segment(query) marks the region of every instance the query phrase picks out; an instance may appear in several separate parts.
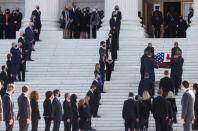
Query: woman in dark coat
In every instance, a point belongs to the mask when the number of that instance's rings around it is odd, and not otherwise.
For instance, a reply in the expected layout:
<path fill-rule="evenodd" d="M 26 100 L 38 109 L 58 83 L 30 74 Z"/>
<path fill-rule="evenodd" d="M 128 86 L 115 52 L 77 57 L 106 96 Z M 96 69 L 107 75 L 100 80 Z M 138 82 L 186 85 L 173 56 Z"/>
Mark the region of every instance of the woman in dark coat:
<path fill-rule="evenodd" d="M 78 108 L 78 109 L 80 117 L 79 126 L 81 131 L 88 131 L 90 128 L 90 120 L 91 116 L 89 106 L 86 104 L 84 99 L 82 99 L 79 101 Z"/>
<path fill-rule="evenodd" d="M 193 130 L 198 130 L 198 85 L 196 82 L 193 86 L 193 89 L 195 93 L 195 99 L 194 108 L 195 114 L 195 118 L 193 126 Z"/>
<path fill-rule="evenodd" d="M 32 127 L 32 131 L 38 131 L 38 122 L 41 118 L 38 104 L 39 96 L 39 92 L 37 91 L 32 91 L 30 95 L 30 102 L 32 111 L 31 114 Z"/>
<path fill-rule="evenodd" d="M 51 120 L 52 112 L 52 105 L 51 101 L 53 97 L 53 93 L 51 91 L 47 91 L 45 95 L 46 95 L 46 98 L 43 104 L 43 108 L 44 110 L 43 115 L 45 122 L 45 131 L 50 131 L 51 122 L 52 118 Z"/>
<path fill-rule="evenodd" d="M 65 101 L 63 103 L 63 107 L 64 113 L 63 117 L 64 125 L 64 131 L 71 131 L 71 125 L 72 115 L 72 111 L 70 99 L 70 96 L 67 92 L 65 95 Z"/>
<path fill-rule="evenodd" d="M 77 95 L 76 94 L 72 94 L 70 98 L 71 101 L 71 105 L 73 117 L 72 122 L 72 131 L 78 131 L 79 129 L 79 114 L 77 106 Z"/>

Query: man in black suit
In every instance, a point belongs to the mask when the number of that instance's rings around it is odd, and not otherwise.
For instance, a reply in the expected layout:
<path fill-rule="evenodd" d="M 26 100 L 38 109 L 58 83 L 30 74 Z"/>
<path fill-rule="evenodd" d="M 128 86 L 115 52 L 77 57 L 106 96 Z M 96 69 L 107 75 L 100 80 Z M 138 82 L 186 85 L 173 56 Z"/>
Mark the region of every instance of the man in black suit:
<path fill-rule="evenodd" d="M 178 42 L 176 42 L 175 41 L 174 46 L 171 50 L 171 59 L 173 59 L 175 54 L 176 54 L 177 50 L 181 51 L 182 54 L 182 51 L 180 47 L 179 46 Z"/>
<path fill-rule="evenodd" d="M 70 101 L 70 97 L 69 93 L 66 93 L 65 96 L 65 101 L 63 103 L 63 107 L 64 113 L 63 118 L 64 124 L 64 128 L 65 130 L 63 131 L 71 131 L 71 126 L 72 114 L 72 110 Z"/>
<path fill-rule="evenodd" d="M 122 116 L 125 122 L 125 131 L 129 131 L 128 130 L 129 127 L 130 131 L 134 131 L 135 125 L 135 123 L 139 121 L 138 119 L 139 117 L 139 113 L 138 104 L 134 99 L 134 95 L 131 91 L 129 94 L 129 99 L 124 102 L 122 113 Z"/>
<path fill-rule="evenodd" d="M 105 41 L 101 41 L 100 43 L 99 54 L 101 57 L 102 53 L 106 54 L 106 42 Z"/>
<path fill-rule="evenodd" d="M 152 110 L 154 119 L 155 119 L 156 131 L 167 131 L 168 124 L 167 120 L 168 122 L 168 109 L 167 100 L 162 96 L 163 94 L 163 92 L 160 88 L 157 93 L 158 93 L 158 96 L 155 98 L 154 98 L 152 106 Z"/>
<path fill-rule="evenodd" d="M 53 91 L 54 97 L 54 98 L 52 102 L 52 119 L 54 122 L 53 131 L 59 131 L 60 125 L 62 118 L 62 106 L 60 100 L 59 101 L 60 96 L 60 92 L 59 90 L 55 90 Z"/>
<path fill-rule="evenodd" d="M 142 61 L 143 65 L 144 73 L 146 72 L 149 73 L 149 77 L 154 83 L 155 81 L 155 75 L 154 68 L 157 68 L 157 66 L 156 62 L 155 62 L 151 52 L 149 51 L 145 53 L 147 54 L 146 55 Z"/>
<path fill-rule="evenodd" d="M 5 12 L 3 19 L 4 28 L 5 34 L 5 39 L 11 39 L 12 35 L 11 37 L 12 33 L 11 35 L 12 25 L 12 21 L 11 14 L 9 9 L 6 9 Z"/>
<path fill-rule="evenodd" d="M 32 47 L 34 40 L 34 34 L 33 29 L 34 23 L 30 22 L 29 25 L 25 30 L 25 38 L 24 36 L 25 40 L 25 44 L 27 45 L 28 49 L 28 60 L 33 61 L 31 58 L 32 48 Z"/>
<path fill-rule="evenodd" d="M 31 108 L 29 98 L 28 96 L 29 92 L 29 87 L 27 86 L 23 86 L 22 89 L 22 93 L 18 98 L 18 108 L 19 106 L 17 118 L 19 121 L 19 130 L 22 131 L 28 131 L 29 124 L 31 123 Z"/>
<path fill-rule="evenodd" d="M 119 11 L 119 6 L 117 4 L 114 8 L 114 10 L 117 14 L 119 20 L 121 21 L 122 19 L 122 14 L 120 10 Z"/>
<path fill-rule="evenodd" d="M 149 79 L 149 75 L 150 74 L 146 73 L 145 72 L 144 79 L 140 81 L 138 90 L 138 94 L 141 96 L 142 96 L 144 91 L 147 90 L 152 98 L 153 96 L 154 98 L 154 82 L 153 81 Z"/>
<path fill-rule="evenodd" d="M 6 89 L 9 82 L 8 75 L 6 71 L 6 67 L 4 64 L 1 68 L 2 70 L 0 74 L 0 80 L 3 80 L 4 82 L 4 86 L 3 84 L 4 87 L 3 89 L 5 93 L 6 91 Z"/>
<path fill-rule="evenodd" d="M 188 27 L 186 20 L 182 18 L 184 17 L 180 16 L 179 19 L 179 21 L 177 25 L 177 38 L 186 38 L 186 31 Z"/>
<path fill-rule="evenodd" d="M 14 105 L 12 100 L 12 96 L 14 92 L 15 88 L 16 87 L 12 84 L 8 84 L 6 93 L 3 97 L 3 114 L 6 127 L 6 131 L 12 131 L 13 129 L 15 115 L 14 117 Z"/>
<path fill-rule="evenodd" d="M 94 91 L 96 90 L 96 86 L 94 85 L 93 85 L 89 88 L 91 89 L 87 92 L 86 96 L 89 96 L 90 98 L 89 102 L 91 115 L 95 114 L 94 113 L 94 107 L 95 109 L 94 102 Z"/>
<path fill-rule="evenodd" d="M 166 95 L 167 95 L 169 91 L 175 92 L 174 91 L 174 84 L 172 79 L 170 79 L 168 70 L 164 71 L 164 78 L 160 79 L 159 88 L 163 90 L 163 94 Z"/>
<path fill-rule="evenodd" d="M 153 57 L 154 57 L 155 53 L 155 50 L 153 46 L 152 47 L 152 43 L 148 43 L 148 45 L 145 49 L 144 52 L 149 51 L 147 52 L 151 52 Z"/>
<path fill-rule="evenodd" d="M 171 79 L 172 79 L 174 83 L 175 92 L 176 96 L 178 93 L 179 88 L 180 90 L 181 80 L 182 82 L 183 67 L 184 60 L 181 55 L 181 51 L 178 50 L 174 56 L 174 57 L 171 62 Z"/>
<path fill-rule="evenodd" d="M 154 11 L 152 16 L 151 17 L 151 23 L 154 27 L 154 34 L 155 38 L 160 38 L 161 32 L 161 26 L 163 22 L 163 18 L 162 13 L 163 12 L 159 11 L 159 6 L 157 6 L 155 11 Z"/>
<path fill-rule="evenodd" d="M 112 18 L 110 20 L 110 29 L 115 31 L 117 40 L 116 44 L 117 42 L 117 50 L 119 50 L 119 36 L 121 21 L 119 17 L 118 19 L 118 15 L 116 11 L 115 10 L 112 14 Z"/>
<path fill-rule="evenodd" d="M 16 11 L 17 25 L 16 31 L 17 30 L 18 31 L 21 27 L 22 20 L 23 14 L 21 13 L 19 8 L 17 8 Z"/>
<path fill-rule="evenodd" d="M 35 38 L 36 36 L 36 39 L 35 41 L 40 41 L 39 37 L 40 35 L 42 25 L 41 22 L 41 11 L 38 9 L 40 9 L 39 5 L 36 5 L 36 9 L 32 12 L 32 16 L 35 16 L 35 22 L 38 28 L 38 34 L 37 32 Z"/>

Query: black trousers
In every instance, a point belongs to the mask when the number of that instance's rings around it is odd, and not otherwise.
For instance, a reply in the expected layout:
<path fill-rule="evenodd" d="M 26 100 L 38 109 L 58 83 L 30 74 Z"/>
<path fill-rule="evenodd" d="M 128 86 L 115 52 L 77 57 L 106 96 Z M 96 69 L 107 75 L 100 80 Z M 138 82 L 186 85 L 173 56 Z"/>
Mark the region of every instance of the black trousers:
<path fill-rule="evenodd" d="M 32 119 L 32 131 L 38 131 L 38 119 L 34 119 L 33 121 Z"/>
<path fill-rule="evenodd" d="M 4 27 L 5 31 L 5 39 L 11 39 L 12 35 L 10 29 L 11 31 L 11 29 L 10 25 L 8 25 Z"/>
<path fill-rule="evenodd" d="M 31 59 L 32 49 L 32 45 L 33 44 L 29 43 L 28 48 L 28 59 Z"/>
<path fill-rule="evenodd" d="M 36 41 L 40 40 L 40 37 L 41 27 L 38 28 L 38 33 L 35 33 L 35 39 Z"/>
<path fill-rule="evenodd" d="M 71 131 L 71 122 L 68 123 L 67 121 L 64 121 L 64 131 Z"/>
<path fill-rule="evenodd" d="M 96 39 L 96 36 L 97 26 L 92 26 L 92 38 Z"/>
<path fill-rule="evenodd" d="M 3 39 L 3 33 L 4 29 L 3 31 L 3 26 L 0 26 L 0 39 Z"/>
<path fill-rule="evenodd" d="M 167 131 L 168 123 L 164 118 L 157 118 L 156 120 L 155 118 L 156 131 Z"/>
<path fill-rule="evenodd" d="M 72 121 L 72 131 L 78 131 L 79 129 L 79 122 L 78 118 L 74 118 Z"/>
<path fill-rule="evenodd" d="M 159 27 L 154 27 L 154 34 L 155 38 L 160 38 L 161 30 L 161 28 Z"/>
<path fill-rule="evenodd" d="M 25 81 L 25 74 L 26 66 L 26 62 L 22 64 L 20 64 L 20 68 L 18 74 L 18 80 L 21 81 Z M 22 80 L 21 78 L 22 75 Z"/>
<path fill-rule="evenodd" d="M 44 118 L 45 122 L 45 131 L 50 131 L 51 123 L 51 119 L 47 118 Z"/>
<path fill-rule="evenodd" d="M 26 119 L 19 119 L 19 131 L 28 131 L 29 124 L 28 124 Z"/>
<path fill-rule="evenodd" d="M 61 120 L 54 120 L 53 131 L 59 131 Z"/>
<path fill-rule="evenodd" d="M 99 100 L 95 100 L 94 103 L 94 110 L 93 115 L 95 118 L 98 114 L 99 104 Z"/>
<path fill-rule="evenodd" d="M 13 129 L 13 125 L 9 125 L 9 122 L 7 120 L 5 123 L 6 127 L 6 131 L 12 131 Z"/>
<path fill-rule="evenodd" d="M 177 94 L 180 88 L 181 83 L 182 79 L 183 78 L 179 75 L 171 75 L 171 78 L 173 81 L 175 89 L 175 93 Z"/>
<path fill-rule="evenodd" d="M 130 120 L 125 120 L 125 131 L 129 131 L 127 130 L 130 129 L 130 131 L 134 131 L 136 121 L 133 119 L 128 119 Z"/>
<path fill-rule="evenodd" d="M 106 81 L 110 81 L 113 68 L 113 63 L 111 64 L 110 65 L 107 61 L 106 65 L 107 69 L 106 70 Z"/>

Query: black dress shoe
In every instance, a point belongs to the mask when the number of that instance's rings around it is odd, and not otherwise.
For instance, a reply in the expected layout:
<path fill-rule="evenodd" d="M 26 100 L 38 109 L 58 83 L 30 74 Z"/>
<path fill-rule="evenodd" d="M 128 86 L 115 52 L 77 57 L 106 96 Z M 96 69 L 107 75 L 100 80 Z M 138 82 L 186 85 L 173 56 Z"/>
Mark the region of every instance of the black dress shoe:
<path fill-rule="evenodd" d="M 95 118 L 100 118 L 102 117 L 98 115 L 96 116 L 92 116 Z"/>
<path fill-rule="evenodd" d="M 32 51 L 37 51 L 34 49 L 32 49 Z"/>
<path fill-rule="evenodd" d="M 35 61 L 32 59 L 28 59 L 28 61 Z"/>

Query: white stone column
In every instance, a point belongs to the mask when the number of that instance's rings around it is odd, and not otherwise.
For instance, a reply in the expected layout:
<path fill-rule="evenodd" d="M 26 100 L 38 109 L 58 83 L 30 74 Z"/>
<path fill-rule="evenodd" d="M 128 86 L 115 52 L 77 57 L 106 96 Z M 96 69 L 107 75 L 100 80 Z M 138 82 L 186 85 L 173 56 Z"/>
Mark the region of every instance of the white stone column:
<path fill-rule="evenodd" d="M 194 0 L 193 3 L 194 15 L 191 21 L 192 21 L 191 26 L 188 28 L 187 33 L 187 38 L 193 39 L 197 39 L 198 29 L 198 0 Z"/>
<path fill-rule="evenodd" d="M 122 13 L 122 22 L 120 34 L 120 38 L 133 37 L 145 37 L 144 30 L 141 26 L 140 21 L 140 20 L 138 17 L 138 1 L 140 0 L 105 0 L 105 17 L 103 21 L 103 26 L 98 33 L 99 40 L 107 36 L 107 32 L 108 33 L 110 29 L 109 25 L 109 21 L 112 15 L 112 11 L 114 10 L 115 5 L 118 5 L 120 10 Z"/>
<path fill-rule="evenodd" d="M 44 31 L 53 30 L 51 31 L 58 30 L 59 30 L 58 23 L 57 23 L 59 19 L 60 14 L 59 13 L 59 0 L 25 0 L 25 15 L 24 22 L 27 23 L 23 26 L 27 26 L 27 24 L 30 20 L 31 15 L 33 10 L 34 10 L 36 5 L 39 5 L 40 7 L 41 14 L 42 30 Z"/>

